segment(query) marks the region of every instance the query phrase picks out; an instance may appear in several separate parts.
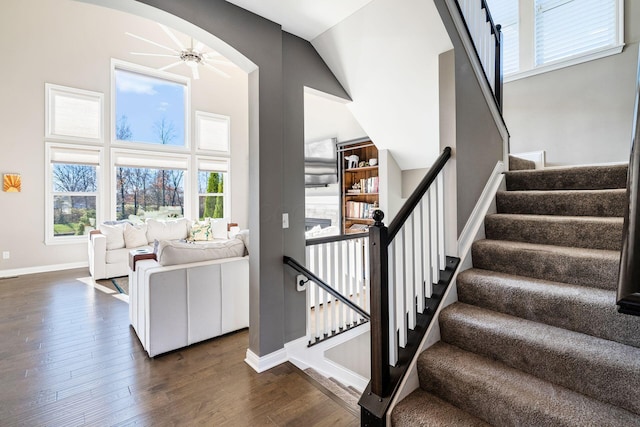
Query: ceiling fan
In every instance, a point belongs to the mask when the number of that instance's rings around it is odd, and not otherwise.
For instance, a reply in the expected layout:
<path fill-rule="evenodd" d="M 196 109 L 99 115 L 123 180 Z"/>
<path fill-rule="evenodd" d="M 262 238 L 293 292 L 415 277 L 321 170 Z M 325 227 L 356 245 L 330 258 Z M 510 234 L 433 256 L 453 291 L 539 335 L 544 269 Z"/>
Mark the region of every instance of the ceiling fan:
<path fill-rule="evenodd" d="M 177 61 L 158 69 L 164 71 L 182 64 L 184 64 L 190 68 L 194 79 L 199 79 L 199 66 L 203 66 L 213 71 L 226 78 L 231 78 L 228 74 L 217 68 L 213 64 L 220 65 L 233 66 L 234 64 L 223 59 L 220 53 L 214 51 L 208 52 L 204 52 L 205 46 L 202 42 L 198 42 L 191 38 L 190 46 L 186 47 L 174 33 L 167 27 L 158 23 L 162 29 L 173 41 L 177 45 L 178 49 L 172 48 L 142 37 L 128 32 L 124 33 L 127 35 L 171 52 L 171 54 L 155 53 L 129 52 L 133 55 L 175 58 Z M 220 57 L 222 59 L 214 59 Z"/>

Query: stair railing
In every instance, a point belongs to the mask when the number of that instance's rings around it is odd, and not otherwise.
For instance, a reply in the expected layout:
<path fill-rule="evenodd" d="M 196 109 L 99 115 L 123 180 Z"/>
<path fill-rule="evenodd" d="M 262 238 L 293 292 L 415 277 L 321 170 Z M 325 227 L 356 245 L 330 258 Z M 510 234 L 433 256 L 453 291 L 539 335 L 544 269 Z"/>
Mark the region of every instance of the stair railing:
<path fill-rule="evenodd" d="M 384 425 L 385 415 L 392 397 L 416 351 L 448 284 L 442 285 L 443 271 L 457 268 L 457 260 L 445 256 L 444 249 L 445 214 L 444 207 L 444 167 L 451 155 L 451 149 L 446 147 L 413 193 L 405 203 L 388 228 L 383 223 L 384 214 L 379 210 L 374 213 L 375 224 L 369 229 L 371 300 L 371 380 L 360 401 L 361 409 L 361 425 Z M 434 305 L 431 300 L 437 295 L 438 300 Z M 440 286 L 436 293 L 433 286 Z M 449 271 L 449 281 L 453 272 Z"/>
<path fill-rule="evenodd" d="M 640 146 L 640 56 L 639 56 L 632 135 L 631 154 L 628 172 L 627 189 L 627 204 L 625 210 L 623 230 L 623 243 L 620 266 L 617 299 L 619 307 L 619 312 L 627 314 L 640 315 Z"/>
<path fill-rule="evenodd" d="M 297 286 L 306 292 L 307 322 L 307 331 L 308 345 L 312 346 L 369 321 L 370 316 L 367 310 L 369 303 L 369 285 L 367 268 L 368 262 L 368 235 L 342 235 L 307 240 L 306 259 L 306 267 L 291 257 L 285 256 L 283 262 L 300 273 Z"/>
<path fill-rule="evenodd" d="M 501 26 L 495 25 L 490 12 L 486 0 L 455 0 L 457 6 L 459 11 L 463 17 L 467 31 L 473 42 L 476 54 L 481 63 L 486 78 L 492 90 L 499 109 L 502 110 L 503 97 L 502 90 L 503 85 L 502 66 L 502 52 L 503 48 Z"/>
<path fill-rule="evenodd" d="M 306 243 L 306 267 L 326 283 L 330 284 L 335 290 L 366 312 L 369 308 L 369 265 L 368 234 L 352 234 L 308 239 Z M 324 288 L 313 281 L 309 281 L 307 292 L 307 335 L 309 339 L 309 345 L 316 344 L 368 321 L 361 314 L 345 305 L 340 303 Z"/>

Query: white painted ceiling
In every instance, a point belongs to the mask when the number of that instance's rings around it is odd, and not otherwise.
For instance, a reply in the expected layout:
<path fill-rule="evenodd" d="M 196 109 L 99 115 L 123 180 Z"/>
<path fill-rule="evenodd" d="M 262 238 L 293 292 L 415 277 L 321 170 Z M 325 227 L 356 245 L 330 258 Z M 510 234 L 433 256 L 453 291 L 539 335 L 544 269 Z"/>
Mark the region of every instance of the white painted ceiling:
<path fill-rule="evenodd" d="M 281 25 L 283 30 L 310 41 L 345 19 L 370 2 L 372 0 L 226 0 L 229 2 Z"/>

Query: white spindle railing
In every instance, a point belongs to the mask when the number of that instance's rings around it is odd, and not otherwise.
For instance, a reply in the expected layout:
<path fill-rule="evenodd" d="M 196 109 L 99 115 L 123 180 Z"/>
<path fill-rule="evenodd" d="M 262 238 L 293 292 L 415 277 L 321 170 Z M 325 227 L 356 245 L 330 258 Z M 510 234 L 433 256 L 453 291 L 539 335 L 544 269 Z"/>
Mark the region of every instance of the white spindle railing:
<path fill-rule="evenodd" d="M 389 363 L 394 366 L 398 361 L 398 349 L 406 347 L 408 331 L 415 329 L 417 313 L 423 313 L 425 308 L 425 298 L 432 297 L 432 284 L 437 283 L 440 271 L 445 269 L 444 236 L 445 223 L 444 208 L 444 169 L 439 175 L 390 244 L 388 249 L 389 319 Z"/>
<path fill-rule="evenodd" d="M 497 92 L 500 88 L 500 76 L 496 76 L 496 61 L 501 61 L 495 57 L 500 54 L 499 47 L 501 41 L 499 31 L 499 26 L 495 27 L 485 1 L 481 0 L 457 0 L 459 8 L 462 13 L 470 35 L 490 86 L 497 99 L 501 97 Z"/>
<path fill-rule="evenodd" d="M 307 242 L 306 251 L 306 267 L 326 283 L 364 310 L 369 311 L 369 256 L 368 235 L 364 234 L 344 240 L 326 241 L 315 243 L 311 240 Z M 344 304 L 338 301 L 321 287 L 312 281 L 307 281 L 307 334 L 310 345 L 364 322 L 362 317 Z"/>

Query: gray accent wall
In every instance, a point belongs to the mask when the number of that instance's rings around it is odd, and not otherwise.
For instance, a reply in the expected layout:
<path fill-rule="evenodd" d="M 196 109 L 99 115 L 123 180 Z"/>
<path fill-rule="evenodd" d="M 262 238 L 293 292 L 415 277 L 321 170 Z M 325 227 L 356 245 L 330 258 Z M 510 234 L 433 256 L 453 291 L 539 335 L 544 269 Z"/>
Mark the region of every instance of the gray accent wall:
<path fill-rule="evenodd" d="M 455 144 L 453 155 L 455 162 L 457 190 L 457 235 L 459 236 L 471 214 L 497 162 L 503 160 L 503 141 L 465 50 L 448 10 L 443 0 L 434 0 L 454 47 L 455 101 Z M 441 70 L 446 70 L 446 55 L 441 58 Z M 440 130 L 447 138 L 451 139 L 451 130 Z M 441 122 L 441 126 L 445 123 L 451 127 L 450 118 Z M 446 113 L 441 104 L 441 114 Z M 450 106 L 450 100 L 444 104 Z M 440 77 L 441 82 L 447 80 Z"/>
<path fill-rule="evenodd" d="M 244 10 L 222 0 L 141 0 L 146 4 L 156 7 L 194 24 L 220 38 L 256 64 L 258 69 L 249 75 L 249 89 L 250 103 L 249 161 L 250 165 L 249 226 L 251 231 L 250 256 L 250 350 L 258 356 L 263 356 L 283 348 L 284 343 L 303 336 L 305 331 L 304 296 L 295 292 L 294 274 L 282 264 L 284 253 L 304 262 L 304 172 L 303 168 L 304 120 L 303 86 L 309 86 L 336 96 L 349 99 L 346 93 L 309 43 L 282 31 L 279 25 Z M 282 229 L 282 215 L 286 211 L 289 215 L 290 228 Z"/>
<path fill-rule="evenodd" d="M 631 130 L 640 30 L 640 3 L 636 0 L 626 0 L 624 4 L 625 14 L 625 46 L 622 53 L 506 83 L 504 87 L 504 116 L 511 135 L 511 152 L 516 153 L 545 150 L 547 165 L 552 166 L 629 161 Z"/>

